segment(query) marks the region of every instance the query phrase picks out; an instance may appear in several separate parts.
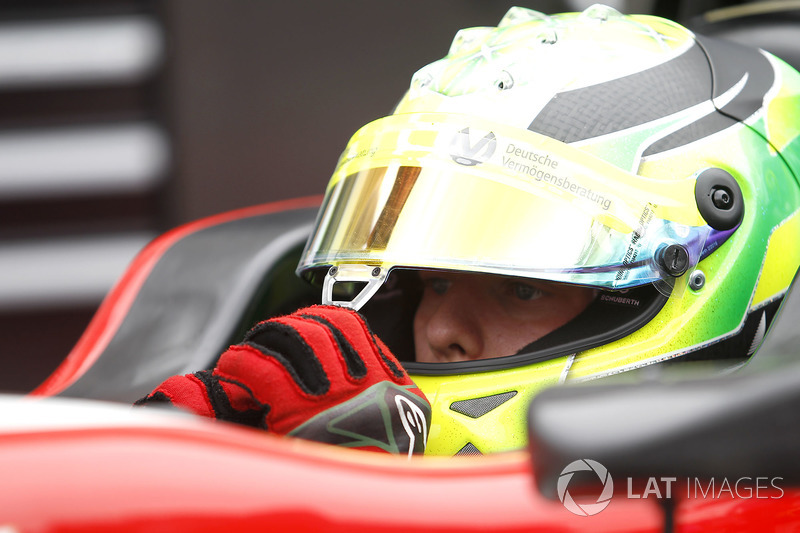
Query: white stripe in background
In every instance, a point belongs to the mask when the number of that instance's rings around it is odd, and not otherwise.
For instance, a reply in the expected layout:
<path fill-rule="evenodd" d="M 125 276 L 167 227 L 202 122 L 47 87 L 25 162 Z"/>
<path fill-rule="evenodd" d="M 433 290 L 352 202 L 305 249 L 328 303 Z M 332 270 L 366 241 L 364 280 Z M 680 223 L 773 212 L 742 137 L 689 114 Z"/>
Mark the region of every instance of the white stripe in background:
<path fill-rule="evenodd" d="M 102 18 L 23 22 L 5 22 L 0 25 L 0 89 L 85 85 L 98 83 L 125 84 L 143 79 L 157 67 L 164 54 L 164 41 L 161 29 L 153 19 L 142 15 L 128 15 Z"/>
<path fill-rule="evenodd" d="M 152 123 L 132 123 L 127 124 L 0 132 L 0 199 L 13 200 L 32 198 L 46 198 L 103 193 L 128 193 L 145 191 L 152 188 L 164 177 L 169 157 L 169 148 L 166 134 Z"/>

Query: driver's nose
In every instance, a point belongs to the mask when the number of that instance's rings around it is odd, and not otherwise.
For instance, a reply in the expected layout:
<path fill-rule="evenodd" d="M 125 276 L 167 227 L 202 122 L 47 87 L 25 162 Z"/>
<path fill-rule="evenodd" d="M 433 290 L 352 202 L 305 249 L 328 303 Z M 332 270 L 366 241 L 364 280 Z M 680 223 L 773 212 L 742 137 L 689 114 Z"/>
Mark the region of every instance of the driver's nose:
<path fill-rule="evenodd" d="M 423 323 L 425 341 L 435 361 L 459 361 L 477 359 L 483 354 L 484 345 L 480 315 L 480 304 L 475 290 L 463 280 L 455 280 L 444 294 L 437 295 L 432 303 L 423 301 L 416 317 Z"/>

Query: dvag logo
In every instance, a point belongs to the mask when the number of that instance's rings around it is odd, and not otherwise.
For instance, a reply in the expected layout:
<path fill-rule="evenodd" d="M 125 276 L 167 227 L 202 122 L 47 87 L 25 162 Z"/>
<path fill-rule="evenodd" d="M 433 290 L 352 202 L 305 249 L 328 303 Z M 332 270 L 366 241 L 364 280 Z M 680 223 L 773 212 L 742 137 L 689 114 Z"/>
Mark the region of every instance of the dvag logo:
<path fill-rule="evenodd" d="M 480 138 L 473 142 L 471 138 L 470 127 L 465 127 L 454 135 L 451 145 L 451 157 L 456 163 L 467 166 L 473 166 L 487 161 L 495 153 L 497 142 L 495 134 L 490 131 Z"/>

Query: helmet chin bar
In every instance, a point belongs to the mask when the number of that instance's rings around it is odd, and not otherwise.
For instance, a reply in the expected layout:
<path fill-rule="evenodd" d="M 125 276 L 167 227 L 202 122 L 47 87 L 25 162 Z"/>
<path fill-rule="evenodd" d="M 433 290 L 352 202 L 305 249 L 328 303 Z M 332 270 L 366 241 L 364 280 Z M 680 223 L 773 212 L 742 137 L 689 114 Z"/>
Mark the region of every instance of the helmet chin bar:
<path fill-rule="evenodd" d="M 361 264 L 346 264 L 331 267 L 326 274 L 323 284 L 322 301 L 323 305 L 333 305 L 350 308 L 357 311 L 372 298 L 386 280 L 388 270 L 380 267 Z M 364 286 L 349 300 L 334 300 L 334 288 L 337 283 L 350 283 Z"/>

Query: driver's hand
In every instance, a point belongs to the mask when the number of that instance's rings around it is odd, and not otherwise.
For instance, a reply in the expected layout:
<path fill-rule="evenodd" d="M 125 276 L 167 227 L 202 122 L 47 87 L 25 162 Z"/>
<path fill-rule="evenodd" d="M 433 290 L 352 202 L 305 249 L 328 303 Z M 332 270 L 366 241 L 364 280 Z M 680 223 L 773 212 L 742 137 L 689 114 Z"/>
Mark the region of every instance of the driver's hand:
<path fill-rule="evenodd" d="M 430 405 L 385 344 L 372 333 L 361 315 L 351 310 L 333 306 L 311 306 L 289 315 L 261 322 L 247 333 L 242 343 L 231 347 L 222 355 L 215 369 L 169 378 L 150 394 L 135 403 L 139 405 L 168 402 L 200 415 L 261 428 L 271 432 L 349 447 L 404 454 L 423 453 L 430 424 Z"/>

